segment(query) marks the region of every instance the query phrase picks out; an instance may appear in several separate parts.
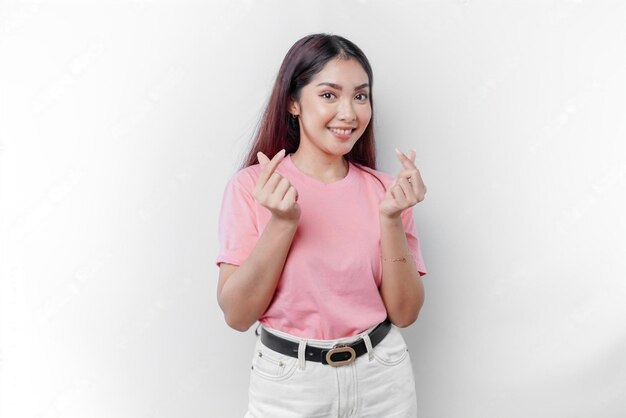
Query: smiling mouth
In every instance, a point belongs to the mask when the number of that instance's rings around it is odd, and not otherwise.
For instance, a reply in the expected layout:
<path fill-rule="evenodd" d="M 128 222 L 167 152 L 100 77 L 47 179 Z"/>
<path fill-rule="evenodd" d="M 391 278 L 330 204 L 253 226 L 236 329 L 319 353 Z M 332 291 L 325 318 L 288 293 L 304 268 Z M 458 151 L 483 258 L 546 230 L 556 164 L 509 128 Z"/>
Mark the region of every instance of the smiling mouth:
<path fill-rule="evenodd" d="M 339 135 L 349 135 L 356 129 L 343 129 L 333 128 L 329 128 L 330 131 Z"/>

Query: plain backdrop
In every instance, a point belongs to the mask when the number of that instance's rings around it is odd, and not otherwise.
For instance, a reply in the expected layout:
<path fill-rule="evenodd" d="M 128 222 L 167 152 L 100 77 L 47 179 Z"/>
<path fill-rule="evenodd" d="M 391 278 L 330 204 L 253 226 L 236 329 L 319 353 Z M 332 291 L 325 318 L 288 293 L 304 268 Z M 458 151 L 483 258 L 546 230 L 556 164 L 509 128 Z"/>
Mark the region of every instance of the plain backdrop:
<path fill-rule="evenodd" d="M 374 67 L 375 123 L 381 169 L 394 174 L 400 169 L 392 149 L 414 150 L 429 193 L 413 211 L 427 267 L 426 301 L 417 323 L 404 330 L 415 369 L 420 418 L 623 418 L 626 414 L 626 5 L 621 0 L 485 1 L 100 1 L 8 0 L 0 3 L 0 177 L 1 252 L 0 327 L 0 416 L 4 418 L 159 418 L 242 417 L 246 407 L 248 376 L 254 341 L 253 329 L 243 334 L 226 327 L 216 300 L 217 217 L 224 185 L 239 167 L 285 52 L 298 38 L 316 31 L 347 36 L 364 50 Z"/>

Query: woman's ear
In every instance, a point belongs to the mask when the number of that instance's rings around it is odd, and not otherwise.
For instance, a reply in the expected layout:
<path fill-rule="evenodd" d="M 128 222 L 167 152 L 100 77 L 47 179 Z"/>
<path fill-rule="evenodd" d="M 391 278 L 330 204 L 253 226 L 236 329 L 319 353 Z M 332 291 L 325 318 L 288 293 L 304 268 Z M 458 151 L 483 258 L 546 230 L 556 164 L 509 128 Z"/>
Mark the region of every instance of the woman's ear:
<path fill-rule="evenodd" d="M 299 116 L 300 114 L 300 107 L 297 101 L 291 98 L 288 108 L 289 113 L 294 116 Z"/>

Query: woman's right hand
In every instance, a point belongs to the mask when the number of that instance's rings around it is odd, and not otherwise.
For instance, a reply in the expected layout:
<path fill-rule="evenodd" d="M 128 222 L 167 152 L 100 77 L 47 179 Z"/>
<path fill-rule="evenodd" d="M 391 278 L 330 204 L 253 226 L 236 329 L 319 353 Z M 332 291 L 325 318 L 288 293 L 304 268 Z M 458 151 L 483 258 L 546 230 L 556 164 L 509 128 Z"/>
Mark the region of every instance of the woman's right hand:
<path fill-rule="evenodd" d="M 252 194 L 255 200 L 271 212 L 271 218 L 263 230 L 247 258 L 239 265 L 221 263 L 218 285 L 218 303 L 229 326 L 240 331 L 245 331 L 261 317 L 272 301 L 297 229 L 300 216 L 300 207 L 297 202 L 297 191 L 288 180 L 276 172 L 276 168 L 285 156 L 285 151 L 281 150 L 271 160 L 262 153 L 257 153 L 261 169 Z"/>
<path fill-rule="evenodd" d="M 263 206 L 269 210 L 275 218 L 295 223 L 297 223 L 300 217 L 300 207 L 297 202 L 298 196 L 297 191 L 287 178 L 275 171 L 276 168 L 285 156 L 285 150 L 283 149 L 276 154 L 271 160 L 264 154 L 260 151 L 257 155 L 261 168 L 260 174 L 255 186 L 253 193 L 254 198 Z"/>

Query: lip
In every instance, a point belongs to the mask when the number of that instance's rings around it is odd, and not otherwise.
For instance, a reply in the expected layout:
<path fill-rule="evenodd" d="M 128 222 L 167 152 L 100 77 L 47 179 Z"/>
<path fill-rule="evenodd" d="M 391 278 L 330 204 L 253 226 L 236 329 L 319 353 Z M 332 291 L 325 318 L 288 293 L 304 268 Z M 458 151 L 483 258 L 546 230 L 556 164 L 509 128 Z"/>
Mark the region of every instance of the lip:
<path fill-rule="evenodd" d="M 357 128 L 351 127 L 329 127 L 328 129 L 331 133 L 333 135 L 338 138 L 342 140 L 347 140 L 351 138 L 354 133 L 356 129 Z M 336 129 L 351 130 L 351 132 L 347 134 L 340 134 L 336 132 L 332 131 L 332 129 Z"/>

